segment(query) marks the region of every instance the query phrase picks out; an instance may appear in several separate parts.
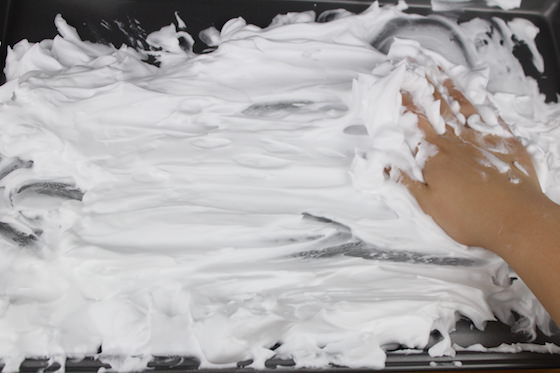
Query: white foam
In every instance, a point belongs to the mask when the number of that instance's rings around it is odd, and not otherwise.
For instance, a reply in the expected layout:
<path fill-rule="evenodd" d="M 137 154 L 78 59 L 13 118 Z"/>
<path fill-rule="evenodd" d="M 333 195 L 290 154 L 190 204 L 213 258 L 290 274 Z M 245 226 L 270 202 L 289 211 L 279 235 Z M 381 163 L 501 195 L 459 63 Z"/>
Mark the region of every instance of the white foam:
<path fill-rule="evenodd" d="M 560 198 L 560 157 L 557 104 L 546 104 L 533 83 L 524 76 L 508 45 L 477 51 L 477 70 L 459 66 L 417 43 L 396 39 L 387 57 L 369 45 L 388 20 L 404 16 L 400 8 L 381 8 L 375 3 L 364 14 L 342 16 L 329 23 L 314 23 L 311 12 L 278 17 L 272 27 L 261 29 L 237 18 L 209 37 L 219 48 L 210 54 L 196 55 L 177 44 L 186 23 L 166 27 L 147 38 L 163 50 L 156 52 L 86 43 L 58 16 L 59 37 L 34 44 L 24 41 L 9 49 L 6 70 L 8 83 L 0 87 L 0 154 L 35 161 L 32 169 L 18 169 L 2 179 L 3 221 L 28 231 L 43 230 L 34 248 L 22 248 L 5 239 L 0 245 L 0 355 L 11 372 L 25 356 L 81 357 L 96 354 L 124 371 L 142 368 L 151 355 L 187 355 L 199 358 L 203 367 L 235 366 L 237 361 L 254 359 L 253 367 L 260 369 L 271 355 L 295 359 L 296 366 L 323 367 L 331 363 L 350 366 L 383 367 L 385 358 L 384 346 L 396 343 L 412 349 L 424 348 L 434 328 L 446 338 L 429 351 L 433 356 L 454 353 L 447 336 L 460 314 L 470 318 L 480 328 L 495 317 L 508 322 L 513 310 L 527 319 L 529 328 L 547 328 L 549 317 L 527 289 L 510 283 L 508 265 L 489 252 L 456 244 L 422 211 L 403 187 L 384 174 L 387 167 L 409 171 L 420 180 L 423 162 L 436 151 L 426 144 L 413 116 L 400 106 L 402 88 L 410 91 L 440 132 L 443 128 L 424 76 L 442 66 L 478 105 L 496 106 L 514 134 L 524 139 L 534 157 L 543 187 L 552 198 Z M 71 182 L 86 192 L 82 200 L 35 205 L 25 198 L 10 199 L 23 184 L 44 180 Z M 512 67 L 508 89 L 503 90 L 488 63 L 494 55 Z M 338 255 L 312 258 L 329 246 L 334 251 L 352 247 L 375 256 L 376 260 Z M 149 53 L 163 62 L 160 68 L 142 62 Z M 473 22 L 463 27 L 483 33 L 487 24 Z M 429 264 L 454 260 L 471 264 L 465 267 Z M 481 129 L 493 133 L 498 130 L 489 125 Z"/>

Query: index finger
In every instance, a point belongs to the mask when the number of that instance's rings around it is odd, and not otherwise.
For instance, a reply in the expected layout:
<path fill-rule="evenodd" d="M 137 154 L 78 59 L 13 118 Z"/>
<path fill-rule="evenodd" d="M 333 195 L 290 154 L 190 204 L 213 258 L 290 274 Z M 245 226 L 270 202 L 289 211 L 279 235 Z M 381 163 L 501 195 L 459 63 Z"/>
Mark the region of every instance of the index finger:
<path fill-rule="evenodd" d="M 418 119 L 418 126 L 423 132 L 425 136 L 428 141 L 436 139 L 440 136 L 435 130 L 425 115 L 414 103 L 412 97 L 410 93 L 406 91 L 401 91 L 402 100 L 402 104 L 406 109 L 408 111 L 415 114 Z"/>

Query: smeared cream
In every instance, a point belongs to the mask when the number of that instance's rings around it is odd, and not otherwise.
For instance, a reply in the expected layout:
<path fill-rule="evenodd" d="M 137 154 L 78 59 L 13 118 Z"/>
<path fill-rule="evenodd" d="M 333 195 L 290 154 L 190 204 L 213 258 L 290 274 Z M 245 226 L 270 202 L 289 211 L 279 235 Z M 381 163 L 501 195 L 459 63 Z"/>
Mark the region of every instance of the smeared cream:
<path fill-rule="evenodd" d="M 6 67 L 7 83 L 0 88 L 0 151 L 7 165 L 18 160 L 25 163 L 2 177 L 1 220 L 15 230 L 4 232 L 0 250 L 0 354 L 8 372 L 16 370 L 23 357 L 48 356 L 58 360 L 95 354 L 118 370 L 142 369 L 152 355 L 196 356 L 204 367 L 233 367 L 238 361 L 253 360 L 252 367 L 261 368 L 270 356 L 292 358 L 298 367 L 324 367 L 331 363 L 353 367 L 384 367 L 386 345 L 424 349 L 431 331 L 437 328 L 445 338 L 429 350 L 432 356 L 455 354 L 449 335 L 459 317 L 466 316 L 480 329 L 489 320 L 513 321 L 512 311 L 521 315 L 521 326 L 548 332 L 549 319 L 545 310 L 519 280 L 511 284 L 509 268 L 502 260 L 482 249 L 466 248 L 454 242 L 421 210 L 408 192 L 385 173 L 387 167 L 408 171 L 420 180 L 423 162 L 436 151 L 424 142 L 413 115 L 401 108 L 400 90 L 409 90 L 440 132 L 443 125 L 425 77 L 442 67 L 476 104 L 492 112 L 496 106 L 512 132 L 524 140 L 536 162 L 542 186 L 551 198 L 560 200 L 559 105 L 545 103 L 534 82 L 525 77 L 508 44 L 485 48 L 473 40 L 486 32 L 484 20 L 456 26 L 470 44 L 476 68 L 459 65 L 414 41 L 395 38 L 386 56 L 369 45 L 388 21 L 405 15 L 400 7 L 380 7 L 375 3 L 361 15 L 339 12 L 330 23 L 314 23 L 314 12 L 276 16 L 270 27 L 261 29 L 238 18 L 203 34 L 216 51 L 198 56 L 185 47 L 191 40 L 182 21 L 149 35 L 150 51 L 85 42 L 59 15 L 55 20 L 60 35 L 38 43 L 20 42 L 9 50 Z M 500 84 L 502 71 L 489 62 L 494 55 L 510 68 L 507 88 Z M 504 130 L 489 120 L 482 130 L 494 134 Z M 143 62 L 148 55 L 161 61 L 160 68 Z M 28 237 L 25 246 L 13 238 Z"/>

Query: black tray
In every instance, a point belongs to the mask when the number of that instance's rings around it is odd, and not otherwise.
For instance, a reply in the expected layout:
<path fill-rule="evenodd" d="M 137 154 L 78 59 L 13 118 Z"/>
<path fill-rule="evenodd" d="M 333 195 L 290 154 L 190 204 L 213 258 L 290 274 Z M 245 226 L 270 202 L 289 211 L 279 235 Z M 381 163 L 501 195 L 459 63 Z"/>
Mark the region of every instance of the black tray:
<path fill-rule="evenodd" d="M 133 32 L 152 32 L 173 21 L 175 10 L 186 20 L 188 30 L 195 39 L 195 51 L 200 51 L 205 47 L 198 38 L 198 32 L 212 25 L 219 29 L 227 20 L 241 15 L 250 23 L 265 27 L 276 14 L 295 11 L 315 10 L 318 14 L 328 9 L 345 8 L 353 12 L 360 12 L 370 4 L 372 0 L 323 0 L 319 1 L 303 0 L 94 0 L 0 0 L 0 24 L 1 28 L 0 67 L 3 68 L 7 47 L 25 38 L 32 42 L 56 36 L 56 31 L 53 21 L 56 14 L 61 13 L 71 25 L 77 28 L 82 38 L 93 41 L 111 42 L 116 45 L 127 44 L 131 42 L 118 30 L 108 30 L 100 26 L 100 20 L 119 20 Z M 522 17 L 530 20 L 542 30 L 537 37 L 537 46 L 542 54 L 545 62 L 545 72 L 541 75 L 534 68 L 530 62 L 528 49 L 521 46 L 516 51 L 527 73 L 537 79 L 542 92 L 547 95 L 547 99 L 556 101 L 556 94 L 560 92 L 560 0 L 524 0 L 520 9 L 509 11 L 488 8 L 481 4 L 484 0 L 471 0 L 472 5 L 456 16 L 462 21 L 475 17 L 489 17 L 496 16 L 507 20 L 516 17 Z M 431 13 L 430 0 L 409 0 L 409 12 L 421 14 Z M 380 0 L 380 3 L 395 3 L 395 0 Z M 138 20 L 143 30 L 139 29 L 132 20 Z"/>
<path fill-rule="evenodd" d="M 434 358 L 425 353 L 407 355 L 388 352 L 386 367 L 379 372 L 403 372 L 420 371 L 424 372 L 501 369 L 506 370 L 517 369 L 552 369 L 560 367 L 560 355 L 523 352 L 513 354 L 489 352 L 458 352 L 454 358 L 442 357 Z M 485 331 L 472 330 L 469 321 L 460 321 L 457 326 L 457 331 L 452 334 L 452 340 L 460 344 L 482 343 L 486 346 L 497 346 L 506 341 L 510 343 L 524 342 L 527 338 L 522 335 L 512 335 L 508 326 L 495 322 L 489 323 Z M 250 362 L 239 362 L 237 369 L 198 369 L 200 361 L 187 357 L 170 356 L 172 357 L 156 357 L 148 364 L 149 372 L 158 373 L 183 372 L 249 373 L 255 370 L 244 367 Z M 66 364 L 66 372 L 97 372 L 101 367 L 110 367 L 93 358 L 89 358 L 82 360 L 68 360 Z M 25 373 L 54 371 L 61 367 L 56 363 L 50 364 L 47 359 L 28 359 L 20 366 L 20 372 Z M 294 372 L 293 361 L 276 359 L 272 358 L 264 364 L 275 373 L 285 373 Z M 359 373 L 372 372 L 372 369 L 352 369 L 334 366 L 328 369 L 299 369 L 306 372 L 349 373 Z M 558 344 L 560 340 L 559 335 L 549 338 L 540 334 L 534 342 L 540 344 L 551 341 Z M 434 335 L 428 345 L 433 345 L 438 339 Z"/>
<path fill-rule="evenodd" d="M 212 25 L 219 29 L 227 20 L 241 15 L 250 23 L 265 27 L 277 13 L 314 10 L 319 14 L 328 9 L 344 8 L 353 12 L 363 11 L 372 2 L 368 0 L 323 0 L 319 1 L 299 0 L 0 0 L 0 28 L 1 32 L 0 65 L 3 71 L 7 48 L 24 38 L 34 42 L 55 37 L 54 16 L 60 12 L 72 26 L 76 27 L 81 37 L 90 41 L 112 43 L 117 46 L 132 43 L 120 30 L 101 27 L 101 21 L 119 21 L 139 38 L 172 22 L 176 10 L 187 23 L 188 32 L 195 38 L 195 52 L 202 52 L 205 47 L 198 38 L 198 32 Z M 463 21 L 475 17 L 487 18 L 496 16 L 506 20 L 516 17 L 529 19 L 541 29 L 536 41 L 545 63 L 545 74 L 539 74 L 532 65 L 528 48 L 520 43 L 514 51 L 521 62 L 527 74 L 534 77 L 548 100 L 556 101 L 560 88 L 560 0 L 523 0 L 522 8 L 511 11 L 485 7 L 481 1 L 471 1 L 472 5 L 462 12 L 449 15 Z M 515 354 L 497 353 L 459 352 L 455 358 L 432 358 L 425 353 L 408 355 L 389 353 L 385 371 L 404 371 L 417 370 L 426 371 L 480 369 L 519 369 L 560 368 L 560 355 L 542 354 L 524 352 Z M 480 343 L 490 348 L 505 343 L 526 342 L 526 336 L 511 333 L 509 327 L 496 322 L 489 323 L 485 332 L 474 330 L 467 321 L 458 323 L 457 331 L 452 334 L 452 340 L 461 345 Z M 150 363 L 151 371 L 190 371 L 198 369 L 198 361 L 187 357 L 160 357 Z M 68 360 L 66 372 L 97 371 L 103 364 L 92 358 L 79 361 Z M 21 371 L 55 370 L 59 365 L 49 365 L 47 360 L 28 359 L 21 366 Z M 432 13 L 428 0 L 409 0 L 408 12 L 422 14 Z M 293 362 L 272 359 L 267 362 L 267 366 L 278 371 L 289 370 Z M 560 345 L 560 334 L 549 338 L 539 334 L 535 343 L 553 342 Z M 357 372 L 366 370 L 331 367 L 338 371 Z M 244 362 L 240 364 L 235 373 L 249 370 Z M 381 0 L 382 4 L 396 1 Z M 438 339 L 434 334 L 431 344 Z M 461 361 L 462 366 L 457 366 L 456 361 Z M 5 81 L 3 74 L 0 79 Z"/>

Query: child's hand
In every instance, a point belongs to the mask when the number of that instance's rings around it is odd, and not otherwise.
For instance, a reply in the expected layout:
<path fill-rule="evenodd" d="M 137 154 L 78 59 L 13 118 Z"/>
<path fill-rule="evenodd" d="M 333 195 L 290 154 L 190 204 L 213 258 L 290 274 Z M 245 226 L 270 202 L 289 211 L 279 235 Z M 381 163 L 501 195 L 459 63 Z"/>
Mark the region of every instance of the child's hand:
<path fill-rule="evenodd" d="M 419 126 L 425 134 L 426 140 L 437 147 L 438 153 L 427 160 L 423 170 L 425 183 L 414 181 L 407 174 L 402 174 L 402 181 L 416 198 L 423 210 L 428 214 L 455 240 L 466 245 L 483 247 L 499 251 L 500 239 L 505 235 L 509 235 L 519 224 L 523 224 L 523 210 L 536 207 L 548 200 L 541 191 L 530 157 L 519 141 L 514 138 L 502 138 L 495 136 L 485 136 L 467 126 L 463 126 L 459 135 L 455 134 L 453 128 L 447 126 L 446 134 L 440 135 L 436 133 L 424 114 L 415 106 L 410 95 L 403 93 L 403 105 L 418 116 Z M 466 117 L 477 114 L 472 104 L 448 80 L 445 84 L 450 95 L 461 104 L 461 113 Z M 447 103 L 437 91 L 434 96 L 441 101 L 441 115 L 449 122 L 454 116 Z M 493 164 L 501 166 L 499 170 Z"/>
<path fill-rule="evenodd" d="M 426 140 L 438 148 L 438 152 L 426 161 L 423 171 L 425 183 L 419 183 L 402 172 L 402 181 L 416 198 L 422 209 L 428 214 L 455 240 L 466 245 L 484 247 L 497 253 L 509 263 L 532 290 L 556 321 L 560 321 L 560 215 L 560 207 L 550 200 L 541 190 L 529 155 L 519 141 L 514 138 L 502 138 L 495 136 L 485 136 L 469 127 L 463 126 L 458 136 L 449 125 L 444 135 L 436 133 L 426 118 L 414 104 L 409 94 L 403 93 L 403 104 L 408 110 L 417 114 L 419 127 L 424 131 Z M 476 113 L 475 108 L 448 80 L 445 84 L 450 95 L 461 104 L 461 114 L 467 117 Z M 448 124 L 453 118 L 453 112 L 437 91 L 434 96 L 442 100 L 441 114 Z"/>

